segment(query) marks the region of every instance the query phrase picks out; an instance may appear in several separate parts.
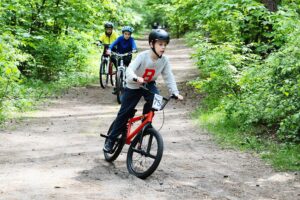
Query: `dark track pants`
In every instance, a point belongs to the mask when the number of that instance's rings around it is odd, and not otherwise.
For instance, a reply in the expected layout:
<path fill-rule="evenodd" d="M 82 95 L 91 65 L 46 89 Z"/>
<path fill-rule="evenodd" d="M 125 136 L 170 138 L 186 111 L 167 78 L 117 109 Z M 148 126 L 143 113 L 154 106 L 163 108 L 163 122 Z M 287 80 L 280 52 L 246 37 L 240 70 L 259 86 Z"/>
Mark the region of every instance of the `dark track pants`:
<path fill-rule="evenodd" d="M 109 134 L 109 139 L 114 140 L 118 137 L 119 134 L 121 134 L 125 127 L 136 106 L 141 98 L 143 96 L 146 102 L 143 109 L 143 114 L 147 113 L 151 110 L 153 98 L 153 94 L 149 93 L 149 92 L 142 89 L 133 89 L 125 88 L 124 92 L 121 98 L 121 107 L 114 122 L 114 124 L 110 136 Z M 147 88 L 152 92 L 159 95 L 159 91 L 156 87 L 156 83 L 154 81 L 147 84 Z"/>

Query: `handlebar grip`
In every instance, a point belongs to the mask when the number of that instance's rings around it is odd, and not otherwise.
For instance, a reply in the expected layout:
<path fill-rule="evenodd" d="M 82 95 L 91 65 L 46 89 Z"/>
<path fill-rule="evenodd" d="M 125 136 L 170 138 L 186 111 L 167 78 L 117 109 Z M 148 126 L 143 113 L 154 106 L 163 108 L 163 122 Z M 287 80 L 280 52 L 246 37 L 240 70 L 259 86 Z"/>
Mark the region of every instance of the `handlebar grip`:
<path fill-rule="evenodd" d="M 179 96 L 177 96 L 173 94 L 172 94 L 171 98 L 176 99 L 177 101 L 178 97 Z"/>

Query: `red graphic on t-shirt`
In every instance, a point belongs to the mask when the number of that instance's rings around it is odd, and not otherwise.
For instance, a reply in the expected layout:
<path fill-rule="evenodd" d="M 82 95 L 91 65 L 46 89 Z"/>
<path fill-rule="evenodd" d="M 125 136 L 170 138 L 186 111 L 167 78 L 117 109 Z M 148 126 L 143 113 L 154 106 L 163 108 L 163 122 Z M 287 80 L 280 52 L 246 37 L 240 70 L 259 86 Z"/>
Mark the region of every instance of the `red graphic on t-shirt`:
<path fill-rule="evenodd" d="M 155 74 L 155 69 L 146 69 L 144 75 L 143 74 L 144 81 L 149 82 L 150 82 Z"/>

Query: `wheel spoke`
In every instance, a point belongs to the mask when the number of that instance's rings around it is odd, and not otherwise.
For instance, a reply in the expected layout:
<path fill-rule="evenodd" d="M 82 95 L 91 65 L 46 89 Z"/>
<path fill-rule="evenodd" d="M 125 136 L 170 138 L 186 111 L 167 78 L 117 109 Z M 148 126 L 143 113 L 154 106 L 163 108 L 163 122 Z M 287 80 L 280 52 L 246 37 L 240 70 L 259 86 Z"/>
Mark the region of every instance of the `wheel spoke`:
<path fill-rule="evenodd" d="M 144 134 L 137 136 L 131 145 L 128 152 L 127 161 L 127 167 L 130 173 L 134 174 L 135 175 L 140 178 L 145 178 L 149 176 L 155 171 L 158 166 L 162 156 L 163 146 L 162 142 L 163 142 L 161 137 L 158 132 L 152 129 L 151 129 L 144 131 Z"/>
<path fill-rule="evenodd" d="M 141 154 L 142 154 L 142 150 L 136 149 L 137 148 L 132 148 L 133 152 L 135 152 Z"/>
<path fill-rule="evenodd" d="M 139 150 L 139 149 L 134 148 L 132 149 L 134 153 L 135 151 L 137 153 L 142 155 L 140 156 L 148 157 L 154 159 L 156 159 L 156 156 L 149 153 L 147 153 L 143 150 Z"/>

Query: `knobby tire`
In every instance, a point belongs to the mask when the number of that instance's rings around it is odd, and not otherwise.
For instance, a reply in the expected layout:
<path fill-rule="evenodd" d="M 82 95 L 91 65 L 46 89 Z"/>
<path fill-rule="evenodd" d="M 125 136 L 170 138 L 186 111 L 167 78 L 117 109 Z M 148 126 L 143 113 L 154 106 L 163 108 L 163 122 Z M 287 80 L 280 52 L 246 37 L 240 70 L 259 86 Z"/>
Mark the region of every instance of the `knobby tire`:
<path fill-rule="evenodd" d="M 105 72 L 108 70 L 105 70 L 107 66 L 107 62 L 104 60 L 103 59 L 100 65 L 99 75 L 100 85 L 103 89 L 105 89 L 108 83 L 108 79 L 109 79 L 108 73 Z"/>
<path fill-rule="evenodd" d="M 161 160 L 163 153 L 163 140 L 160 134 L 153 128 L 149 128 L 135 137 L 130 146 L 127 155 L 127 167 L 129 172 L 134 175 L 142 179 L 144 179 L 151 175 L 155 171 L 159 164 Z M 145 166 L 148 158 L 151 163 L 143 169 L 142 162 L 145 161 Z"/>

